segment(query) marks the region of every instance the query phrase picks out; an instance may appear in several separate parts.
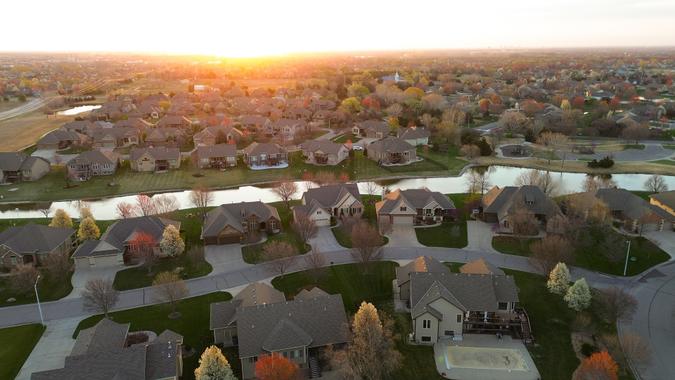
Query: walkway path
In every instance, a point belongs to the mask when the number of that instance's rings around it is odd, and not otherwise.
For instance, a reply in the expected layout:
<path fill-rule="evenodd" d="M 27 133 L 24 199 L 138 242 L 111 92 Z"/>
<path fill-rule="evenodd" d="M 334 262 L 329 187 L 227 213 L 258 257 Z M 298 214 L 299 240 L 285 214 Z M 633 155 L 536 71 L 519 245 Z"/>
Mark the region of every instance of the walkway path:
<path fill-rule="evenodd" d="M 48 322 L 45 332 L 25 362 L 18 375 L 16 380 L 30 379 L 32 373 L 34 372 L 60 368 L 64 367 L 65 357 L 69 355 L 73 347 L 75 341 L 72 339 L 72 335 L 81 318 L 80 317 L 53 321 Z"/>
<path fill-rule="evenodd" d="M 492 225 L 479 221 L 467 221 L 467 228 L 468 244 L 466 248 L 470 250 L 497 253 L 497 251 L 493 248 L 492 243 L 494 232 L 492 229 Z"/>
<path fill-rule="evenodd" d="M 340 245 L 337 241 L 330 227 L 326 226 L 321 226 L 323 227 L 318 227 L 317 235 L 309 240 L 309 243 L 313 249 L 319 252 L 326 252 L 337 251 L 345 248 Z"/>

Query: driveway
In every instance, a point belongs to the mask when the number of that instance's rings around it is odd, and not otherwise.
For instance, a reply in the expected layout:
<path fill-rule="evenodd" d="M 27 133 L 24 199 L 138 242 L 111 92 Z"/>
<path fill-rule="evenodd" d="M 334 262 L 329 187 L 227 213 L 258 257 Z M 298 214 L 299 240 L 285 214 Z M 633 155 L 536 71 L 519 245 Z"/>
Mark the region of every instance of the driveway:
<path fill-rule="evenodd" d="M 653 231 L 645 233 L 643 235 L 671 256 L 671 259 L 675 258 L 675 232 L 668 230 L 670 231 Z"/>
<path fill-rule="evenodd" d="M 386 236 L 390 239 L 386 247 L 425 247 L 418 242 L 414 227 L 413 226 L 405 225 L 392 225 L 392 231 Z"/>
<path fill-rule="evenodd" d="M 467 221 L 467 232 L 468 244 L 466 248 L 468 250 L 490 252 L 497 252 L 492 246 L 492 239 L 494 235 L 491 224 L 486 223 L 479 221 Z"/>
<path fill-rule="evenodd" d="M 227 272 L 233 272 L 253 266 L 244 262 L 242 254 L 241 245 L 237 244 L 229 244 L 227 245 L 209 245 L 205 247 L 205 260 L 211 265 L 213 269 L 209 276 L 211 276 Z"/>
<path fill-rule="evenodd" d="M 66 356 L 71 353 L 75 340 L 71 337 L 82 317 L 57 320 L 46 322 L 47 326 L 45 331 L 41 338 L 34 348 L 21 369 L 16 379 L 30 379 L 31 374 L 34 372 L 60 368 L 63 368 Z"/>
<path fill-rule="evenodd" d="M 318 227 L 317 235 L 313 238 L 309 240 L 309 244 L 310 244 L 313 250 L 317 250 L 319 252 L 329 252 L 341 250 L 345 249 L 345 247 L 342 247 L 337 241 L 330 227 L 326 226 L 321 226 L 323 227 Z"/>
<path fill-rule="evenodd" d="M 117 272 L 129 268 L 121 265 L 120 266 L 105 268 L 98 268 L 76 269 L 71 279 L 73 289 L 69 295 L 64 298 L 76 298 L 80 296 L 86 285 L 88 280 L 100 278 L 113 281 Z"/>

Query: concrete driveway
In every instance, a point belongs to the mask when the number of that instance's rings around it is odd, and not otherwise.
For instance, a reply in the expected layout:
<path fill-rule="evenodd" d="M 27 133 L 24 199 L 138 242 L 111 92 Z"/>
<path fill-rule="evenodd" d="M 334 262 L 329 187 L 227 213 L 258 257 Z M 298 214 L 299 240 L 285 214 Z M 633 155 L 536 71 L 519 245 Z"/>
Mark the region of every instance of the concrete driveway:
<path fill-rule="evenodd" d="M 675 232 L 668 230 L 670 231 L 653 231 L 645 233 L 643 235 L 671 256 L 671 259 L 675 258 Z"/>
<path fill-rule="evenodd" d="M 244 262 L 240 244 L 230 244 L 226 245 L 209 245 L 205 247 L 205 260 L 211 265 L 213 269 L 209 276 L 220 274 L 220 273 L 231 272 L 250 267 L 252 265 Z"/>
<path fill-rule="evenodd" d="M 415 230 L 412 225 L 392 225 L 392 231 L 386 236 L 390 239 L 386 247 L 423 247 L 423 245 L 418 242 Z"/>
<path fill-rule="evenodd" d="M 329 226 L 323 226 L 318 228 L 317 235 L 313 238 L 309 240 L 309 244 L 310 244 L 313 250 L 317 250 L 319 252 L 329 252 L 346 249 L 343 247 L 336 240 L 334 235 Z"/>
<path fill-rule="evenodd" d="M 467 221 L 467 232 L 468 244 L 465 248 L 468 250 L 490 252 L 497 252 L 492 246 L 492 239 L 494 235 L 491 224 L 486 223 L 479 221 Z"/>
<path fill-rule="evenodd" d="M 16 379 L 24 380 L 30 378 L 33 372 L 49 370 L 52 369 L 63 368 L 66 356 L 71 353 L 75 340 L 71 337 L 81 319 L 81 317 L 57 320 L 47 322 L 47 326 L 43 335 L 27 359 L 20 371 Z"/>
<path fill-rule="evenodd" d="M 86 285 L 87 281 L 94 279 L 100 278 L 113 281 L 117 272 L 128 268 L 130 267 L 120 265 L 120 266 L 104 268 L 98 268 L 76 269 L 71 279 L 71 282 L 73 286 L 73 290 L 66 298 L 77 298 L 80 296 Z"/>

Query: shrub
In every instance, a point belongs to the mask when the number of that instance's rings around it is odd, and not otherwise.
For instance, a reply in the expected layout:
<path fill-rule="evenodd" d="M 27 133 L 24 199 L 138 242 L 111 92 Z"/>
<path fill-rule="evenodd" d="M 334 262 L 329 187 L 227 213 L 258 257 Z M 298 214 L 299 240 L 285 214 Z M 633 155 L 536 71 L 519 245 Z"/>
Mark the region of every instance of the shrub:
<path fill-rule="evenodd" d="M 587 164 L 589 168 L 609 168 L 613 166 L 614 164 L 614 160 L 608 156 L 605 157 L 598 161 L 598 160 L 594 159 Z"/>

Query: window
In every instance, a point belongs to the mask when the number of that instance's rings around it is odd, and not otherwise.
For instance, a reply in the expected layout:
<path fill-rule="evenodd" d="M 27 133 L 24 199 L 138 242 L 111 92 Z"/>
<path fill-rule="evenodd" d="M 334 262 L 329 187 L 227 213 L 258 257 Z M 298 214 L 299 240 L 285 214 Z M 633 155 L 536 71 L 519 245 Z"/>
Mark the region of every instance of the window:
<path fill-rule="evenodd" d="M 431 215 L 431 209 L 426 209 L 424 210 L 426 215 Z"/>
<path fill-rule="evenodd" d="M 462 321 L 462 314 L 457 314 L 456 319 L 457 323 L 461 323 Z"/>
<path fill-rule="evenodd" d="M 422 342 L 429 342 L 431 341 L 431 337 L 429 336 L 422 336 L 421 339 Z"/>
<path fill-rule="evenodd" d="M 445 336 L 454 336 L 454 330 L 445 330 L 444 333 Z"/>
<path fill-rule="evenodd" d="M 248 358 L 249 363 L 256 363 L 257 361 L 257 357 L 252 357 Z"/>
<path fill-rule="evenodd" d="M 431 320 L 425 320 L 427 319 L 423 320 L 423 328 L 427 329 L 431 328 Z"/>
<path fill-rule="evenodd" d="M 498 307 L 499 310 L 507 310 L 508 308 L 508 303 L 504 302 L 499 302 Z"/>
<path fill-rule="evenodd" d="M 407 207 L 405 206 L 401 206 L 400 209 L 400 211 L 407 211 Z"/>
<path fill-rule="evenodd" d="M 322 213 L 321 210 L 317 210 L 316 214 L 319 215 L 323 214 Z"/>

